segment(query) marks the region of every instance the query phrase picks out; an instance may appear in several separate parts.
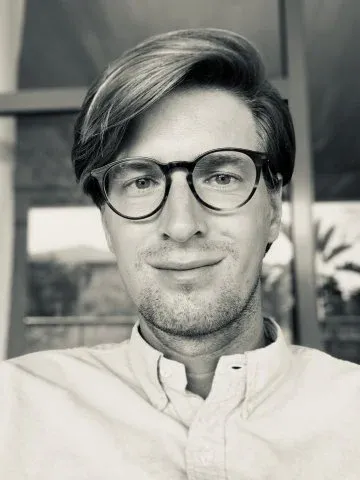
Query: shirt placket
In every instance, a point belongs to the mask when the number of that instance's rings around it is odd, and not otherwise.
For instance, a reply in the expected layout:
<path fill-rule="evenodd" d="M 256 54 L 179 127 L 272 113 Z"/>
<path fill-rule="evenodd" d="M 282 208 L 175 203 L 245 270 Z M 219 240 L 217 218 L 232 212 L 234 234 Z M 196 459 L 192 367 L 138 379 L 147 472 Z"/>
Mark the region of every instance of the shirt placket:
<path fill-rule="evenodd" d="M 244 398 L 245 390 L 245 366 L 238 363 L 235 365 L 224 364 L 218 367 L 213 382 L 212 390 L 201 408 L 195 418 L 189 429 L 186 451 L 186 458 L 187 472 L 189 480 L 222 480 L 227 478 L 226 471 L 226 421 L 229 415 L 234 409 L 240 405 Z"/>
<path fill-rule="evenodd" d="M 188 428 L 192 422 L 198 410 L 204 402 L 202 398 L 186 390 L 187 379 L 184 365 L 171 362 L 167 359 L 163 359 L 160 363 L 160 376 L 162 385 L 169 401 L 164 411 L 164 412 L 180 421 Z"/>

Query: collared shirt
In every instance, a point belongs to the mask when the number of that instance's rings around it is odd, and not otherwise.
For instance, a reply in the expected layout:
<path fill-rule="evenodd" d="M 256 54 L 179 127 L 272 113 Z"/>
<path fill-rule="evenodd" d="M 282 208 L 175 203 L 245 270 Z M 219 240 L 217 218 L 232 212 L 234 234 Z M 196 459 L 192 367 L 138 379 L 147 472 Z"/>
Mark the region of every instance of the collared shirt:
<path fill-rule="evenodd" d="M 120 344 L 33 353 L 3 362 L 0 366 L 0 480 L 186 480 L 274 480 L 360 480 L 360 367 L 309 348 L 287 345 L 279 326 L 269 319 L 264 323 L 273 343 L 265 347 L 242 354 L 222 356 L 218 363 L 210 393 L 206 400 L 188 391 L 184 365 L 166 358 L 143 340 L 135 324 L 130 339 Z"/>

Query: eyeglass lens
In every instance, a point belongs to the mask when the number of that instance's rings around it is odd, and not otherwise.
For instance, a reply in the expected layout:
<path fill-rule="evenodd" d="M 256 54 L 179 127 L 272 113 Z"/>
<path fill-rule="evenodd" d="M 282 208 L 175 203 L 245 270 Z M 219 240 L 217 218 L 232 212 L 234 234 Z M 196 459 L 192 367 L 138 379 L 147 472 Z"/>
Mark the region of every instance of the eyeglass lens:
<path fill-rule="evenodd" d="M 241 152 L 224 150 L 207 154 L 199 159 L 193 171 L 193 186 L 200 199 L 212 207 L 226 210 L 238 207 L 248 199 L 255 185 L 256 179 L 256 168 L 252 159 L 247 155 Z M 109 201 L 114 209 L 125 216 L 134 217 L 145 216 L 155 210 L 163 200 L 166 188 L 166 178 L 159 165 L 148 159 L 127 159 L 113 166 L 107 173 L 105 179 L 105 190 Z"/>

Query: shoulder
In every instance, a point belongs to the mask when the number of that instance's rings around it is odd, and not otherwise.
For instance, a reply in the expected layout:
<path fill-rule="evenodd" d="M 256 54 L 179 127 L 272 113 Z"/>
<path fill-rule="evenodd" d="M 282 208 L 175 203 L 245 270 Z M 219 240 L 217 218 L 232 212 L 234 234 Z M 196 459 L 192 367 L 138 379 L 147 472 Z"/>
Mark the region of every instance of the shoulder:
<path fill-rule="evenodd" d="M 318 367 L 321 368 L 327 367 L 332 370 L 344 371 L 351 370 L 360 372 L 360 365 L 355 363 L 337 358 L 321 350 L 313 348 L 303 346 L 295 345 L 291 345 L 290 348 L 295 362 L 301 363 L 305 365 L 310 365 L 314 368 Z"/>
<path fill-rule="evenodd" d="M 0 391 L 6 386 L 7 392 L 28 385 L 42 383 L 48 383 L 54 385 L 65 386 L 70 383 L 96 372 L 106 371 L 110 366 L 115 356 L 122 366 L 126 368 L 126 361 L 120 361 L 126 359 L 127 355 L 128 340 L 118 344 L 109 344 L 99 345 L 92 347 L 80 347 L 65 349 L 42 351 L 31 353 L 21 356 L 0 362 Z"/>
<path fill-rule="evenodd" d="M 337 388 L 341 389 L 345 388 L 348 393 L 355 392 L 360 396 L 360 365 L 347 361 L 336 358 L 322 351 L 313 348 L 291 345 L 292 357 L 292 374 L 297 376 L 298 382 L 305 384 L 311 384 L 316 388 L 327 390 L 329 388 L 333 391 Z"/>

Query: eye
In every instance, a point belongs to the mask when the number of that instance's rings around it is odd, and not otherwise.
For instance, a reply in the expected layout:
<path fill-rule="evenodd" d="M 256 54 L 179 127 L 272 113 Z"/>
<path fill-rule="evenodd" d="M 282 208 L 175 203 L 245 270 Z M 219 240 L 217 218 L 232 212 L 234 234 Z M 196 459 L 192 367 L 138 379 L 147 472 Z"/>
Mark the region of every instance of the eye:
<path fill-rule="evenodd" d="M 227 174 L 220 174 L 215 176 L 216 182 L 222 185 L 228 185 L 231 181 L 233 177 Z"/>
<path fill-rule="evenodd" d="M 138 177 L 138 178 L 130 180 L 127 181 L 123 183 L 123 188 L 126 189 L 131 189 L 146 190 L 152 187 L 154 187 L 159 184 L 158 183 L 157 181 L 150 177 Z"/>
<path fill-rule="evenodd" d="M 226 173 L 217 173 L 212 175 L 205 181 L 211 186 L 224 186 L 233 185 L 240 182 L 242 180 L 237 176 L 236 176 Z"/>
<path fill-rule="evenodd" d="M 134 182 L 135 186 L 140 189 L 145 189 L 149 187 L 153 184 L 155 183 L 152 179 L 144 177 L 142 178 L 136 179 Z"/>

